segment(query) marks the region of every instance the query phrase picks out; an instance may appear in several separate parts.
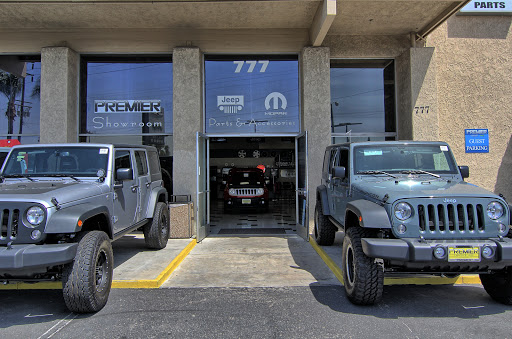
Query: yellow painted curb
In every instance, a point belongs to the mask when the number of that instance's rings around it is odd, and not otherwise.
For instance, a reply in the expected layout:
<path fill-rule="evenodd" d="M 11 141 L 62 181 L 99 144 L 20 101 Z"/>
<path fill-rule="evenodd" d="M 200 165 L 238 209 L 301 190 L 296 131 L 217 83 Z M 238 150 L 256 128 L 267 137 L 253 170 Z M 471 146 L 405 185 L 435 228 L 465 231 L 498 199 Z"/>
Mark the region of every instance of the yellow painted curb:
<path fill-rule="evenodd" d="M 196 239 L 193 239 L 180 253 L 159 275 L 156 279 L 152 280 L 117 280 L 113 281 L 112 288 L 159 288 L 172 273 L 186 257 L 195 246 L 197 243 Z"/>
<path fill-rule="evenodd" d="M 343 286 L 343 278 L 342 271 L 339 267 L 321 247 L 317 244 L 315 239 L 314 238 L 310 236 L 309 238 L 309 242 L 322 259 L 333 273 Z"/>
<path fill-rule="evenodd" d="M 420 285 L 432 285 L 455 284 L 479 284 L 481 283 L 478 275 L 461 275 L 457 278 L 429 277 L 407 278 L 402 278 L 386 277 L 384 280 L 384 285 L 405 285 L 409 284 Z M 338 280 L 343 284 L 343 279 L 342 270 L 316 242 L 314 238 L 310 236 L 309 242 L 322 259 L 331 270 Z"/>
<path fill-rule="evenodd" d="M 198 242 L 194 238 L 180 253 L 159 275 L 156 279 L 150 280 L 114 280 L 112 283 L 112 288 L 159 288 L 172 273 L 186 257 Z M 62 289 L 62 284 L 59 280 L 54 282 L 45 282 L 31 283 L 17 282 L 10 284 L 0 285 L 0 290 L 28 290 L 32 289 L 36 290 L 53 289 Z"/>

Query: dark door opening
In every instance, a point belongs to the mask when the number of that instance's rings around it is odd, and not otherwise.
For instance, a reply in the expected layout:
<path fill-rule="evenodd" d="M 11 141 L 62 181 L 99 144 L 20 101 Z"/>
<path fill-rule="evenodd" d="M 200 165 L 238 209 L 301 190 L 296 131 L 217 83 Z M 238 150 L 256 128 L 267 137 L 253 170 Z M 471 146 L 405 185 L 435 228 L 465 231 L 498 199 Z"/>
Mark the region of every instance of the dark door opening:
<path fill-rule="evenodd" d="M 210 235 L 221 235 L 296 234 L 296 166 L 295 137 L 211 137 L 209 146 L 210 186 Z"/>

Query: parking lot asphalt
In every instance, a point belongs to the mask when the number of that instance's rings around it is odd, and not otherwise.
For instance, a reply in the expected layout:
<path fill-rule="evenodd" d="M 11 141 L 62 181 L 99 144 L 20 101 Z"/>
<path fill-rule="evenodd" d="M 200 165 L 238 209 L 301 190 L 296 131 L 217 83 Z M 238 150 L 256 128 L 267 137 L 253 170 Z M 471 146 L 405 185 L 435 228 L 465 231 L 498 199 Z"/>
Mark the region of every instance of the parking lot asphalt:
<path fill-rule="evenodd" d="M 318 246 L 312 238 L 308 243 L 296 235 L 276 236 L 210 236 L 197 244 L 195 239 L 169 239 L 167 247 L 161 250 L 151 250 L 146 248 L 143 235 L 137 231 L 113 242 L 114 258 L 114 275 L 113 288 L 158 288 L 223 287 L 273 287 L 321 285 L 342 285 L 341 261 L 342 233 L 337 234 L 334 246 Z M 481 284 L 477 275 L 464 275 L 457 278 L 445 278 L 425 276 L 414 276 L 386 277 L 385 285 L 403 284 L 419 285 L 454 284 Z M 60 281 L 30 284 L 21 282 L 0 285 L 0 289 L 62 289 Z"/>

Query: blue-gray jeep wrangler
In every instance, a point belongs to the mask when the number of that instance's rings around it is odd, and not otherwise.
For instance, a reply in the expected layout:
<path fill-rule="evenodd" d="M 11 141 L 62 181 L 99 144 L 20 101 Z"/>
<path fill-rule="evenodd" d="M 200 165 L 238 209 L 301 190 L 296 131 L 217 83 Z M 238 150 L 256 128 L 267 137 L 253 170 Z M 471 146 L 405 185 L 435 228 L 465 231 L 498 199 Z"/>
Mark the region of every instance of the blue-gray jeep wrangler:
<path fill-rule="evenodd" d="M 442 142 L 367 142 L 332 145 L 326 149 L 323 167 L 322 182 L 316 192 L 315 224 L 314 235 L 318 245 L 333 245 L 336 230 L 344 231 L 342 258 L 342 268 L 345 290 L 349 300 L 356 304 L 374 304 L 382 298 L 384 274 L 432 274 L 446 276 L 454 276 L 465 273 L 479 274 L 482 284 L 489 295 L 497 301 L 512 305 L 512 241 L 510 231 L 510 212 L 508 204 L 502 197 L 464 181 L 470 174 L 467 166 L 458 167 L 448 145 Z"/>
<path fill-rule="evenodd" d="M 155 147 L 105 144 L 39 144 L 13 147 L 4 163 L 0 176 L 0 282 L 62 280 L 64 301 L 70 310 L 76 312 L 94 312 L 103 308 L 107 301 L 111 286 L 114 266 L 111 242 L 138 228 L 143 227 L 146 245 L 151 248 L 160 249 L 166 246 L 169 233 L 169 212 L 167 206 L 167 193 L 163 185 L 157 151 Z"/>

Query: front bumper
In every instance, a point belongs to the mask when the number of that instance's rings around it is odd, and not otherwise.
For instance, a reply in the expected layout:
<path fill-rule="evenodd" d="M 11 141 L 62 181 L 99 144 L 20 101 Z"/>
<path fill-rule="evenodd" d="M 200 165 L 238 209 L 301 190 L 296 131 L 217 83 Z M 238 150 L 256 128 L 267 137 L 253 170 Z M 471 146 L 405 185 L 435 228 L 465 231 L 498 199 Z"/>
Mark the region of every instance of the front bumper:
<path fill-rule="evenodd" d="M 396 264 L 402 263 L 402 266 L 413 267 L 443 267 L 459 267 L 463 266 L 468 267 L 478 267 L 501 268 L 508 266 L 512 266 L 512 239 L 504 238 L 502 240 L 495 238 L 484 240 L 424 240 L 407 238 L 399 239 L 386 239 L 362 238 L 362 244 L 363 252 L 369 257 L 384 259 Z M 464 261 L 450 262 L 447 258 L 439 259 L 435 257 L 433 253 L 436 246 L 442 246 L 447 249 L 450 248 L 458 248 L 479 247 L 481 253 L 484 246 L 492 247 L 494 254 L 493 258 L 486 259 L 481 256 L 479 260 L 473 261 Z"/>
<path fill-rule="evenodd" d="M 224 206 L 228 208 L 248 208 L 263 207 L 267 207 L 268 205 L 268 200 L 262 197 L 231 197 L 224 201 Z"/>
<path fill-rule="evenodd" d="M 78 243 L 67 243 L 63 244 L 51 244 L 37 245 L 33 244 L 19 245 L 13 245 L 9 248 L 5 246 L 0 246 L 0 276 L 6 273 L 15 276 L 17 271 L 21 271 L 26 272 L 31 270 L 38 271 L 42 268 L 64 264 L 68 263 L 74 260 L 77 251 Z"/>

